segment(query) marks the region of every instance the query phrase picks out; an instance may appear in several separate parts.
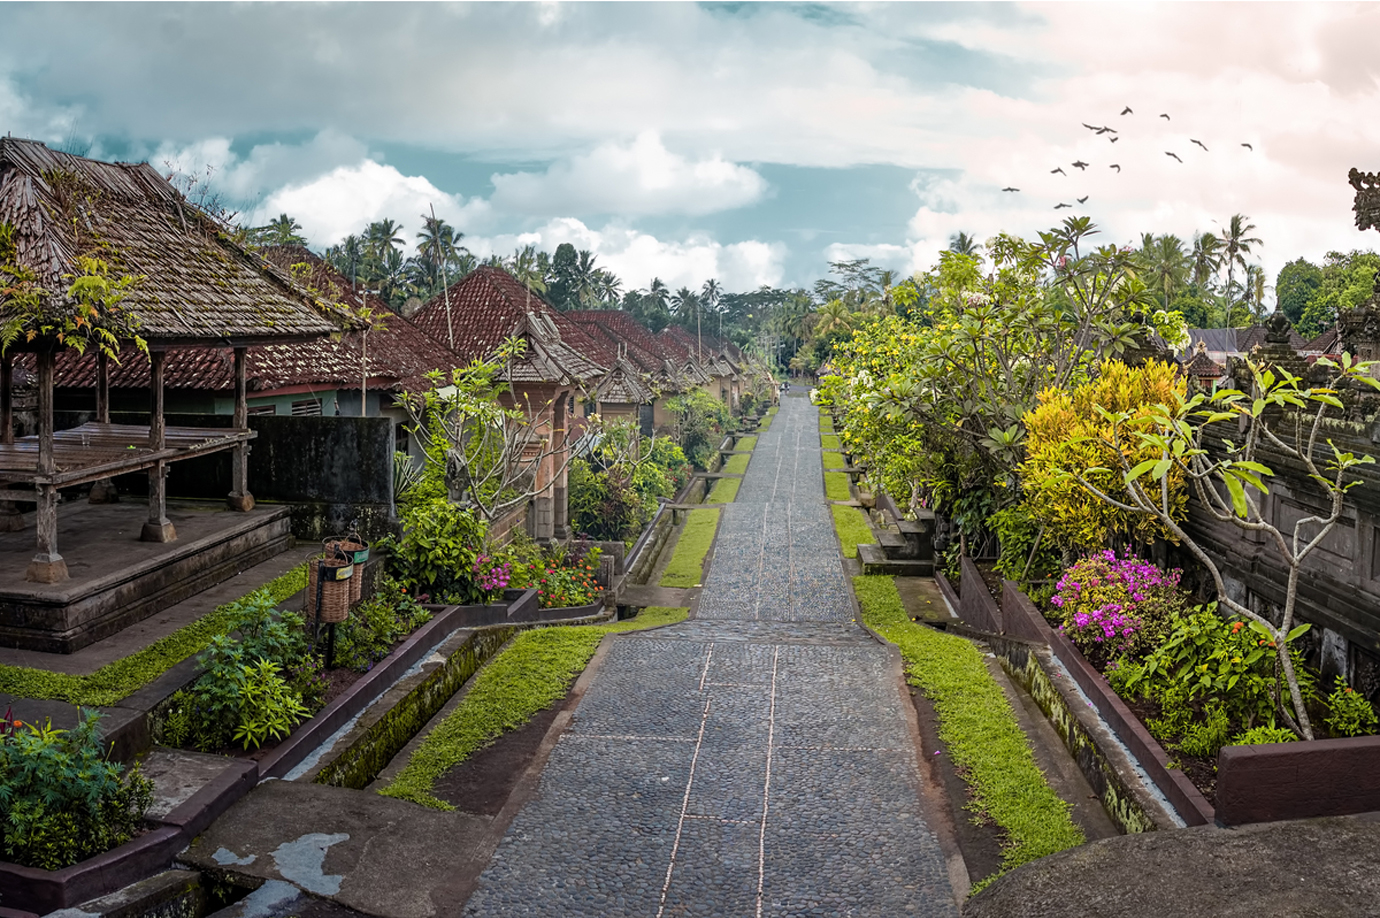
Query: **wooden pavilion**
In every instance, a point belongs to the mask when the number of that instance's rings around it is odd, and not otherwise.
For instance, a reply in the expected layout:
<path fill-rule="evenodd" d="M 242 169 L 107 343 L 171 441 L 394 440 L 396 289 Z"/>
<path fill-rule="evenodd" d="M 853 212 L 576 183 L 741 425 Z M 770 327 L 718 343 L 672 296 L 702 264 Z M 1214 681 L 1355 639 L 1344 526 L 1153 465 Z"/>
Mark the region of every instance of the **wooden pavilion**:
<path fill-rule="evenodd" d="M 28 581 L 53 584 L 68 579 L 67 566 L 56 544 L 58 490 L 146 469 L 149 475 L 149 512 L 140 539 L 165 543 L 177 537 L 167 516 L 165 477 L 169 463 L 222 450 L 233 450 L 233 488 L 227 499 L 232 509 L 248 512 L 255 503 L 247 488 L 248 443 L 255 435 L 247 424 L 246 351 L 250 346 L 315 340 L 340 330 L 340 322 L 285 276 L 231 240 L 220 225 L 184 199 L 174 186 L 148 164 L 104 163 L 54 151 L 37 142 L 0 137 L 0 330 L 15 336 L 0 358 L 0 496 L 8 529 L 23 524 L 13 502 L 37 504 L 37 551 L 25 574 Z M 75 315 L 77 303 L 69 292 L 75 278 L 100 270 L 88 259 L 100 259 L 112 277 L 137 277 L 111 312 L 123 344 L 137 336 L 147 343 L 150 372 L 150 422 L 147 426 L 110 424 L 109 357 L 97 356 L 96 419 L 74 429 L 55 431 L 53 404 L 54 368 L 57 352 L 82 336 L 93 349 L 89 321 L 74 330 L 53 318 Z M 233 349 L 235 402 L 233 428 L 167 427 L 163 411 L 163 371 L 168 351 L 189 347 Z M 36 370 L 38 430 L 35 436 L 13 436 L 13 367 L 17 352 L 33 351 Z"/>

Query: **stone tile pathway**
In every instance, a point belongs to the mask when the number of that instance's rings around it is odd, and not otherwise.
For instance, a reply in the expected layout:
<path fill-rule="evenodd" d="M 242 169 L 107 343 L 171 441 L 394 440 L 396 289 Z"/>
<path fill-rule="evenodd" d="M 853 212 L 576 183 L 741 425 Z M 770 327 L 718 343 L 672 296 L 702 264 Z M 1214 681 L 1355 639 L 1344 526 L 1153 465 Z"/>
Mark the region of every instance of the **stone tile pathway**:
<path fill-rule="evenodd" d="M 516 816 L 466 907 L 466 915 L 619 918 L 623 916 L 957 916 L 943 855 L 920 810 L 916 754 L 887 651 L 857 626 L 823 490 L 816 409 L 803 399 L 786 398 L 769 431 L 760 436 L 736 503 L 726 506 L 695 620 L 654 632 L 618 636 L 546 765 L 539 794 Z"/>

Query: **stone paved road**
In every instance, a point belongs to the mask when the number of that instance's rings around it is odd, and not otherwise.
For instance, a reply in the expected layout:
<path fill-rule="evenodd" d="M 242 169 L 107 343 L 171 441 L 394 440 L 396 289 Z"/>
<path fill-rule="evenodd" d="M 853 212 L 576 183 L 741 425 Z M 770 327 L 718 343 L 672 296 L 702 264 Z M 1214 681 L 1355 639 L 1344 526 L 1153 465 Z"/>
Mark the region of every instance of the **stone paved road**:
<path fill-rule="evenodd" d="M 466 907 L 466 915 L 619 918 L 623 916 L 956 916 L 940 847 L 920 814 L 916 753 L 886 651 L 856 625 L 823 488 L 816 410 L 804 399 L 786 398 L 769 431 L 760 437 L 736 502 L 726 507 L 695 620 L 646 634 L 618 636 L 547 763 L 538 795 L 517 815 Z"/>

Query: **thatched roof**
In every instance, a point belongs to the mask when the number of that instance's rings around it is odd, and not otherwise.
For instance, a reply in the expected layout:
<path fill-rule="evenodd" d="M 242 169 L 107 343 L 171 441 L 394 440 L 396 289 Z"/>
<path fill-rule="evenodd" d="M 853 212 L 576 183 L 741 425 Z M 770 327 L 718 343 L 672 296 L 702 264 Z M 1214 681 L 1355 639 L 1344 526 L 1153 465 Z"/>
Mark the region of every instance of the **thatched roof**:
<path fill-rule="evenodd" d="M 41 287 L 63 297 L 79 256 L 99 257 L 120 274 L 144 276 L 120 304 L 134 316 L 133 329 L 154 346 L 195 344 L 238 345 L 318 338 L 338 330 L 340 322 L 327 319 L 307 294 L 229 238 L 214 221 L 186 201 L 173 185 L 148 164 L 105 163 L 54 151 L 35 141 L 0 137 L 0 222 L 14 226 L 18 262 L 36 273 Z M 0 299 L 0 319 L 5 316 L 5 302 Z"/>

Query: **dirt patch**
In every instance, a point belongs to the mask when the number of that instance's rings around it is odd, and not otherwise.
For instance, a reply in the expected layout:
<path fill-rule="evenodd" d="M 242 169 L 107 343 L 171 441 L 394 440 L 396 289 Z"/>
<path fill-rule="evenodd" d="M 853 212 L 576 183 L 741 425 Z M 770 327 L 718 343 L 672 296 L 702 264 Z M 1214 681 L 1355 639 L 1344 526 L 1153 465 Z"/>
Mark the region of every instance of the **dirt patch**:
<path fill-rule="evenodd" d="M 936 716 L 931 702 L 915 688 L 909 686 L 909 695 L 916 711 L 925 757 L 930 759 L 931 773 L 939 777 L 947 801 L 952 830 L 961 852 L 971 881 L 976 882 L 997 872 L 1001 867 L 1003 833 L 990 818 L 977 818 L 977 814 L 965 808 L 970 802 L 968 787 L 939 739 Z"/>
<path fill-rule="evenodd" d="M 496 816 L 504 806 L 516 785 L 531 763 L 556 716 L 569 705 L 569 694 L 540 712 L 520 728 L 502 735 L 492 744 L 480 750 L 438 779 L 432 789 L 433 795 L 454 805 L 462 812 L 482 816 Z"/>

